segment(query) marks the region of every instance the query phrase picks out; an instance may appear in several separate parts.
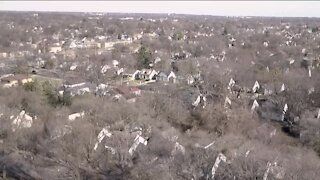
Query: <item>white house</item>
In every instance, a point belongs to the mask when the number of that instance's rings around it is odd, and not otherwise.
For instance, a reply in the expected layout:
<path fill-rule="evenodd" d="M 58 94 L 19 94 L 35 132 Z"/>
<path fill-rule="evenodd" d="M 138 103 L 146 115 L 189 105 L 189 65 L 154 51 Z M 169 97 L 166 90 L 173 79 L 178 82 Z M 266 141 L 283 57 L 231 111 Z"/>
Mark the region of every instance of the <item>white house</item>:
<path fill-rule="evenodd" d="M 231 106 L 231 101 L 228 96 L 226 96 L 224 104 L 224 107 L 227 108 Z"/>
<path fill-rule="evenodd" d="M 8 54 L 4 52 L 2 53 L 0 53 L 0 57 L 5 58 L 9 57 L 8 56 Z"/>
<path fill-rule="evenodd" d="M 213 180 L 215 175 L 217 168 L 218 168 L 221 161 L 226 162 L 227 160 L 226 156 L 224 154 L 220 153 L 216 159 L 216 160 L 213 166 L 211 172 L 211 176 Z"/>
<path fill-rule="evenodd" d="M 32 126 L 33 118 L 27 114 L 24 110 L 22 110 L 17 117 L 13 120 L 12 125 L 16 127 L 13 127 L 13 131 L 15 131 L 16 128 L 30 128 Z M 14 116 L 11 116 L 10 119 L 13 119 Z"/>
<path fill-rule="evenodd" d="M 149 75 L 149 80 L 155 80 L 158 73 L 157 71 L 153 70 L 152 70 Z"/>
<path fill-rule="evenodd" d="M 177 78 L 174 72 L 172 70 L 168 76 L 168 81 L 171 82 L 175 83 L 176 82 L 176 78 Z"/>
<path fill-rule="evenodd" d="M 85 114 L 85 112 L 83 111 L 79 113 L 75 113 L 68 116 L 69 121 L 73 121 L 77 119 L 78 118 L 82 118 Z"/>
<path fill-rule="evenodd" d="M 107 136 L 107 137 L 111 137 L 112 136 L 112 132 L 111 134 L 108 129 L 111 127 L 107 126 L 103 128 L 98 135 L 97 139 L 98 139 L 94 147 L 94 150 L 97 150 L 99 143 L 101 143 L 102 140 Z"/>
<path fill-rule="evenodd" d="M 257 107 L 258 109 L 259 105 L 257 101 L 255 99 L 251 108 L 251 112 L 253 112 Z"/>
<path fill-rule="evenodd" d="M 107 72 L 108 69 L 110 69 L 112 68 L 108 65 L 104 65 L 101 69 L 101 73 L 103 74 Z"/>
<path fill-rule="evenodd" d="M 49 50 L 50 53 L 54 53 L 55 54 L 62 51 L 62 47 L 50 47 Z"/>
<path fill-rule="evenodd" d="M 260 83 L 259 85 L 258 81 L 255 81 L 255 83 L 252 89 L 253 93 L 256 93 L 260 88 Z"/>
<path fill-rule="evenodd" d="M 231 78 L 228 85 L 228 90 L 232 90 L 231 89 L 235 84 L 235 80 L 234 82 L 233 78 Z"/>
<path fill-rule="evenodd" d="M 139 144 L 142 144 L 146 146 L 147 144 L 147 140 L 144 138 L 139 134 L 138 134 L 134 140 L 134 142 L 132 146 L 130 147 L 129 152 L 130 155 L 133 155 L 134 150 L 135 151 Z"/>
<path fill-rule="evenodd" d="M 138 75 L 142 72 L 139 70 L 137 70 L 132 74 L 131 79 L 131 80 L 135 80 L 140 76 Z"/>
<path fill-rule="evenodd" d="M 19 85 L 19 84 L 23 84 L 22 85 L 29 82 L 32 82 L 33 80 L 32 78 L 25 75 L 20 75 L 21 74 L 17 75 L 11 75 L 6 77 L 2 77 L 1 79 L 1 83 L 3 83 L 2 87 L 7 88 Z"/>
<path fill-rule="evenodd" d="M 280 93 L 281 92 L 285 91 L 285 85 L 283 83 L 280 89 Z"/>
<path fill-rule="evenodd" d="M 187 78 L 187 83 L 188 85 L 192 85 L 193 84 L 195 80 L 193 76 L 191 75 L 190 74 Z"/>

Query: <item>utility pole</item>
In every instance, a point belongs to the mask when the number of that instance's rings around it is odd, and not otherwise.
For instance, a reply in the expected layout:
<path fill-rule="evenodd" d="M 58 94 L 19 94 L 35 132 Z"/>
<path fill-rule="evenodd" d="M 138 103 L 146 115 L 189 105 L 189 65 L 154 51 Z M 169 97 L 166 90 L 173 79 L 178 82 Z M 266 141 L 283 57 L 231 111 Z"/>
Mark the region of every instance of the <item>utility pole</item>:
<path fill-rule="evenodd" d="M 122 87 L 123 83 L 123 74 L 121 74 L 121 84 L 120 84 Z"/>

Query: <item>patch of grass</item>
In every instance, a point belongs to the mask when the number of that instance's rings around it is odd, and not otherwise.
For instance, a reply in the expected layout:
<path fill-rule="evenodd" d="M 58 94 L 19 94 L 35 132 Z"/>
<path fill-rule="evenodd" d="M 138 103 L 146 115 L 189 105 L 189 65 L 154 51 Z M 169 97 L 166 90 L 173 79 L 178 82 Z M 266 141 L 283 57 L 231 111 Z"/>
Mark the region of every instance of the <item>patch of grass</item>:
<path fill-rule="evenodd" d="M 61 86 L 63 84 L 63 80 L 58 78 L 54 78 L 48 77 L 37 75 L 31 75 L 32 79 L 38 81 L 39 83 L 43 83 L 47 81 L 51 82 L 49 83 L 56 87 Z"/>

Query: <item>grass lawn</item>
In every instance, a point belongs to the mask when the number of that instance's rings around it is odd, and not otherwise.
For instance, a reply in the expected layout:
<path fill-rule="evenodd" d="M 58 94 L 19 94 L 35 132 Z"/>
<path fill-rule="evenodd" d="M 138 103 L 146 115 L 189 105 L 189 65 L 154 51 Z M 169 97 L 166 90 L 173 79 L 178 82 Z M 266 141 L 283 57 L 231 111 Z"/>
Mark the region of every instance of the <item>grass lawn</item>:
<path fill-rule="evenodd" d="M 61 86 L 63 83 L 63 79 L 55 78 L 48 77 L 37 75 L 31 75 L 32 79 L 37 80 L 37 81 L 42 83 L 46 81 L 49 81 L 52 85 L 57 86 Z"/>

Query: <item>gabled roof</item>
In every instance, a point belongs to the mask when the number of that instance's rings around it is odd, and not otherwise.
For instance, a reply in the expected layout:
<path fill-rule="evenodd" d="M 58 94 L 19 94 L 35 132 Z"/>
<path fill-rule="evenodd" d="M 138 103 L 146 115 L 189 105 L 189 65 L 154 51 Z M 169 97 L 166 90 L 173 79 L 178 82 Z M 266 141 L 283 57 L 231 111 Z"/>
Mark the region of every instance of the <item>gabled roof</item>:
<path fill-rule="evenodd" d="M 95 91 L 96 85 L 88 82 L 84 82 L 83 84 L 79 84 L 79 86 L 71 87 L 67 88 L 68 91 L 72 91 L 74 92 L 84 88 L 88 88 L 93 91 L 94 89 Z"/>
<path fill-rule="evenodd" d="M 171 77 L 176 78 L 176 76 L 174 72 L 172 70 L 168 76 L 168 78 Z"/>
<path fill-rule="evenodd" d="M 166 73 L 162 71 L 161 70 L 158 74 L 158 76 L 168 77 L 166 76 L 168 76 L 167 73 Z"/>
<path fill-rule="evenodd" d="M 129 99 L 129 98 L 133 97 L 135 92 L 140 91 L 140 89 L 136 87 L 131 86 L 127 86 L 123 85 L 121 86 L 120 86 L 115 89 L 118 93 L 122 94 L 125 98 Z"/>

